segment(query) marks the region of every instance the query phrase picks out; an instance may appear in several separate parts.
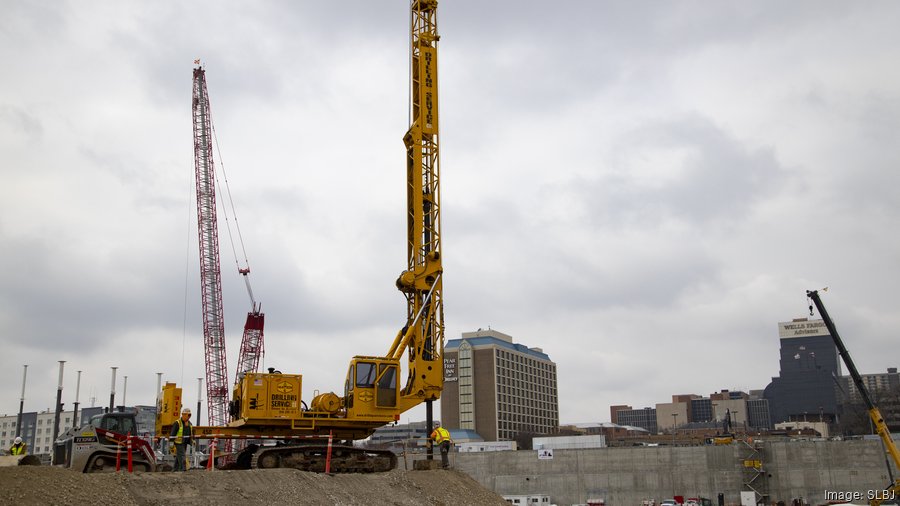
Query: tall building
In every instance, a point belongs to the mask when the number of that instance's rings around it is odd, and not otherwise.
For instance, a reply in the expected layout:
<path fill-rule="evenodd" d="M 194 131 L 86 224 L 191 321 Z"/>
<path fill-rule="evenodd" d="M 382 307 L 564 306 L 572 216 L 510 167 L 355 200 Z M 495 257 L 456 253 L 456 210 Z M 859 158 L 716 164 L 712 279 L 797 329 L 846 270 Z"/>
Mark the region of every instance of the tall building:
<path fill-rule="evenodd" d="M 444 388 L 441 398 L 441 418 L 446 428 L 473 430 L 486 441 L 511 440 L 520 432 L 547 434 L 558 432 L 559 415 L 556 365 L 542 349 L 514 343 L 512 337 L 496 330 L 480 330 L 473 332 L 465 332 L 460 339 L 448 340 L 444 350 Z"/>
<path fill-rule="evenodd" d="M 772 419 L 776 423 L 799 420 L 803 420 L 809 417 L 816 417 L 829 421 L 833 421 L 837 412 L 836 379 L 841 376 L 840 359 L 835 345 L 822 320 L 809 320 L 801 317 L 790 322 L 782 322 L 778 324 L 780 341 L 780 367 L 779 376 L 774 378 L 764 391 L 764 398 L 768 400 Z"/>
<path fill-rule="evenodd" d="M 867 391 L 876 403 L 882 400 L 881 398 L 900 391 L 900 374 L 895 366 L 887 369 L 887 373 L 861 374 L 861 378 Z M 839 382 L 840 396 L 845 403 L 863 403 L 863 400 L 858 389 L 850 376 L 842 376 Z"/>

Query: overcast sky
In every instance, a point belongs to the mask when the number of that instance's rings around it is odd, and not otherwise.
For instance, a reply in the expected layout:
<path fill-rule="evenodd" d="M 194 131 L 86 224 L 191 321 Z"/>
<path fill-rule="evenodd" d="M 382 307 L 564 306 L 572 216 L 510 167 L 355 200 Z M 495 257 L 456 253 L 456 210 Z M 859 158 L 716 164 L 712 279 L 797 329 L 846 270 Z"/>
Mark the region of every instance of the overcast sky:
<path fill-rule="evenodd" d="M 900 186 L 900 4 L 893 2 L 633 2 L 548 2 L 441 0 L 439 62 L 446 338 L 488 326 L 545 351 L 558 366 L 560 422 L 609 421 L 609 404 L 652 406 L 676 394 L 764 388 L 778 372 L 778 322 L 808 315 L 805 290 L 830 286 L 824 300 L 861 372 L 876 373 L 897 365 Z M 274 2 L 0 1 L 0 178 L 0 265 L 1 414 L 18 412 L 23 364 L 28 364 L 25 410 L 53 408 L 60 360 L 66 360 L 63 400 L 70 409 L 81 369 L 80 405 L 108 405 L 111 366 L 117 366 L 119 401 L 127 374 L 127 404 L 154 404 L 157 373 L 186 386 L 185 401 L 196 405 L 198 377 L 204 376 L 191 126 L 192 62 L 204 61 L 218 143 L 248 255 L 254 292 L 266 312 L 266 366 L 304 375 L 304 394 L 341 389 L 351 355 L 384 355 L 405 317 L 405 300 L 393 284 L 405 264 L 405 157 L 402 137 L 408 127 L 408 3 L 404 1 Z M 220 234 L 229 376 L 233 378 L 244 317 L 250 305 L 225 229 Z M 425 418 L 417 409 L 402 420 Z"/>

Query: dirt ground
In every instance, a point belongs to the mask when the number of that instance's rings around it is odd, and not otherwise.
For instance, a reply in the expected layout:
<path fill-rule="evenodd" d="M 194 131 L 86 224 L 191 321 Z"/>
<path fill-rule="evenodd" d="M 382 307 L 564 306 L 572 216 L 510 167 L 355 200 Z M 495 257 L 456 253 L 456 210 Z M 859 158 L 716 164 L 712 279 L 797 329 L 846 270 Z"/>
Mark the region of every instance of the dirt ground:
<path fill-rule="evenodd" d="M 504 506 L 508 504 L 500 496 L 485 488 L 468 476 L 453 470 L 410 471 L 396 470 L 386 473 L 347 475 L 326 475 L 292 470 L 208 471 L 194 470 L 186 473 L 100 474 L 80 474 L 64 469 L 45 466 L 0 467 L 0 488 L 4 504 L 29 505 L 50 505 L 113 504 L 117 506 L 196 505 L 212 504 L 249 506 L 281 504 L 328 505 L 491 505 Z"/>

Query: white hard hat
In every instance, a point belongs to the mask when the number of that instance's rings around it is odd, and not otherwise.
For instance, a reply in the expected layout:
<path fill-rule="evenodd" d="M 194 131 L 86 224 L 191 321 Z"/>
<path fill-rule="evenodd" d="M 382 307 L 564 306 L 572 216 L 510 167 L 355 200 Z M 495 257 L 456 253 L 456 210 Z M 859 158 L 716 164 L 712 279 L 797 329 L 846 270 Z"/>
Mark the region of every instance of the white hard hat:
<path fill-rule="evenodd" d="M 14 440 L 14 444 L 21 444 L 23 442 L 22 438 L 17 436 Z"/>
<path fill-rule="evenodd" d="M 182 410 L 182 414 L 191 414 L 191 410 L 189 408 L 185 408 Z"/>

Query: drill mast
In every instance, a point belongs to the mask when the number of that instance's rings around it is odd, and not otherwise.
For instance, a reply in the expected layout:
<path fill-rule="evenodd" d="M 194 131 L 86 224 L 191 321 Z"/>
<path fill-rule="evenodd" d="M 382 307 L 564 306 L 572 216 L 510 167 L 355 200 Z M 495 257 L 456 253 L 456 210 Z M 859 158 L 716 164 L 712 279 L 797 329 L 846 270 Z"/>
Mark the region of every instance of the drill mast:
<path fill-rule="evenodd" d="M 413 396 L 429 401 L 437 399 L 442 389 L 444 330 L 443 315 L 440 213 L 437 52 L 437 0 L 411 0 L 410 52 L 411 125 L 404 138 L 407 154 L 407 245 L 408 267 L 397 280 L 397 286 L 407 299 L 407 324 L 395 340 L 387 356 L 398 359 L 408 350 L 409 378 L 400 396 Z"/>

